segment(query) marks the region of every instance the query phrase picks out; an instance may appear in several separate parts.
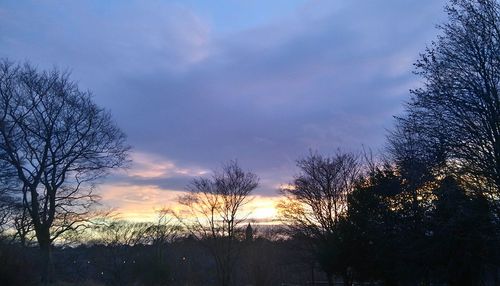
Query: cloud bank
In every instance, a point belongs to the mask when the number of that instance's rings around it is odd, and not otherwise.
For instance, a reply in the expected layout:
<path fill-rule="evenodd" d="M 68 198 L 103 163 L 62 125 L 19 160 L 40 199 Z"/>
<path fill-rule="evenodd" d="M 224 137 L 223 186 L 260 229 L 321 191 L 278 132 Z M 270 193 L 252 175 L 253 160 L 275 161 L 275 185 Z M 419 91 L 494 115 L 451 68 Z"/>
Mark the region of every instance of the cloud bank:
<path fill-rule="evenodd" d="M 340 148 L 347 150 L 359 150 L 363 144 L 376 150 L 383 147 L 386 131 L 392 124 L 392 116 L 400 112 L 409 89 L 419 86 L 418 78 L 412 75 L 412 64 L 423 49 L 436 35 L 435 24 L 442 22 L 444 1 L 426 0 L 363 1 L 359 0 L 325 1 L 254 1 L 250 4 L 229 0 L 225 5 L 211 6 L 202 1 L 95 1 L 3 1 L 0 5 L 0 56 L 16 60 L 29 60 L 42 68 L 57 67 L 70 69 L 82 88 L 93 90 L 95 101 L 112 111 L 115 119 L 127 134 L 134 149 L 132 170 L 112 176 L 109 181 L 115 188 L 101 186 L 103 193 L 117 193 L 116 185 L 125 185 L 136 192 L 146 189 L 170 194 L 181 191 L 193 176 L 204 175 L 227 160 L 238 159 L 242 166 L 258 174 L 262 180 L 257 195 L 274 196 L 277 186 L 290 180 L 295 171 L 294 161 L 312 149 L 329 154 Z"/>

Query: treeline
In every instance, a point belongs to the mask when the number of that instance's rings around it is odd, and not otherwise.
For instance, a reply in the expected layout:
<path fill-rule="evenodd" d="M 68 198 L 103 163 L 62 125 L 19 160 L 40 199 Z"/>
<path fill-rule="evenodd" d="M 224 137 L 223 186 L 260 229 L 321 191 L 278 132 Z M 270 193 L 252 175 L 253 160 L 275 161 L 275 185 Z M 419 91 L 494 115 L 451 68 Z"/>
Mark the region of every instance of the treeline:
<path fill-rule="evenodd" d="M 151 237 L 140 235 L 146 223 L 114 222 L 126 231 L 115 231 L 110 237 L 110 231 L 96 234 L 94 241 L 71 247 L 56 246 L 53 250 L 56 282 L 52 285 L 220 285 L 212 252 L 201 242 L 195 238 L 180 231 L 177 236 L 172 236 L 170 240 L 158 241 L 151 245 Z M 238 258 L 232 270 L 232 285 L 304 285 L 316 282 L 326 281 L 324 274 L 315 266 L 314 261 L 308 258 L 308 254 L 293 240 L 284 238 L 281 230 L 268 227 L 255 227 L 250 238 L 240 230 L 232 248 L 238 252 Z M 18 244 L 2 243 L 0 249 L 1 256 L 0 267 L 2 278 L 2 285 L 39 285 L 39 273 L 42 269 L 38 262 L 38 252 L 36 248 L 30 247 L 21 248 Z"/>

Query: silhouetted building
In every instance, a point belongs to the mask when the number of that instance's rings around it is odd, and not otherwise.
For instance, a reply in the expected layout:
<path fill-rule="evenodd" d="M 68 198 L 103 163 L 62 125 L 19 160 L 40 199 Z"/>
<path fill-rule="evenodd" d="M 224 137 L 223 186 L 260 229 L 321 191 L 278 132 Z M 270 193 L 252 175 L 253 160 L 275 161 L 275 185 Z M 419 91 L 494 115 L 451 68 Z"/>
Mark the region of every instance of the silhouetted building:
<path fill-rule="evenodd" d="M 253 229 L 250 224 L 249 222 L 247 227 L 246 228 L 245 235 L 245 239 L 248 243 L 249 242 L 253 241 Z"/>

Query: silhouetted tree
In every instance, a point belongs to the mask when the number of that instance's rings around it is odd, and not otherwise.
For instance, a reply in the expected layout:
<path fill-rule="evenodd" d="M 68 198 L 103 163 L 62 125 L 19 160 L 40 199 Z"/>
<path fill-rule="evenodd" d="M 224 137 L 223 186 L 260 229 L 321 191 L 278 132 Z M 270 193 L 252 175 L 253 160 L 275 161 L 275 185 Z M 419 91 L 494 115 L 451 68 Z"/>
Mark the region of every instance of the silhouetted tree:
<path fill-rule="evenodd" d="M 221 286 L 231 285 L 234 267 L 238 252 L 236 248 L 236 242 L 238 228 L 246 216 L 242 212 L 242 207 L 249 202 L 251 193 L 258 185 L 258 178 L 254 173 L 244 171 L 234 160 L 223 166 L 221 172 L 215 172 L 210 178 L 195 178 L 188 187 L 189 193 L 180 199 L 180 203 L 185 206 L 184 218 L 181 220 L 189 232 L 207 246 L 215 260 L 218 280 Z"/>
<path fill-rule="evenodd" d="M 410 270 L 406 273 L 400 273 L 399 278 L 405 277 L 409 280 L 429 280 L 430 270 L 428 266 L 427 239 L 429 214 L 433 207 L 433 195 L 432 190 L 440 177 L 450 172 L 446 166 L 447 153 L 443 141 L 439 136 L 434 137 L 426 132 L 418 118 L 413 114 L 409 114 L 405 117 L 399 118 L 395 128 L 388 137 L 388 153 L 392 166 L 384 168 L 388 170 L 392 170 L 399 180 L 399 193 L 389 197 L 393 204 L 400 228 L 400 232 L 398 236 L 400 259 L 404 259 Z"/>
<path fill-rule="evenodd" d="M 11 220 L 14 214 L 14 210 L 13 207 L 14 203 L 12 198 L 9 196 L 4 195 L 0 194 L 0 236 L 2 236 L 4 232 L 8 227 Z"/>
<path fill-rule="evenodd" d="M 0 147 L 0 237 L 5 234 L 4 231 L 12 227 L 13 220 L 19 212 L 19 210 L 23 208 L 22 203 L 18 202 L 15 197 L 16 192 L 19 188 L 18 180 L 16 178 L 16 171 L 14 168 L 4 161 L 1 158 L 5 158 L 7 155 Z"/>
<path fill-rule="evenodd" d="M 400 203 L 399 197 L 404 193 L 403 180 L 394 167 L 388 164 L 381 166 L 372 166 L 364 179 L 357 184 L 355 190 L 348 196 L 348 215 L 340 222 L 339 236 L 343 238 L 343 249 L 348 265 L 352 267 L 356 278 L 362 281 L 383 281 L 384 285 L 396 285 L 401 278 L 400 270 L 408 265 L 401 265 L 401 247 L 403 243 L 401 239 L 403 225 L 402 212 L 405 205 Z"/>
<path fill-rule="evenodd" d="M 0 148 L 2 155 L 0 160 L 15 170 L 16 178 L 19 183 L 19 195 L 31 218 L 43 259 L 43 272 L 42 279 L 45 283 L 52 280 L 53 274 L 51 252 L 51 243 L 65 232 L 78 226 L 89 212 L 89 208 L 99 198 L 92 193 L 94 182 L 108 173 L 110 169 L 123 166 L 127 159 L 127 152 L 129 148 L 125 143 L 125 136 L 112 120 L 110 113 L 93 103 L 90 92 L 81 92 L 77 85 L 69 79 L 69 75 L 55 69 L 51 71 L 40 71 L 28 64 L 18 65 L 3 59 L 0 63 Z"/>
<path fill-rule="evenodd" d="M 311 250 L 328 277 L 329 285 L 333 285 L 333 274 L 338 273 L 344 276 L 345 282 L 349 280 L 348 270 L 341 258 L 337 233 L 337 229 L 340 219 L 347 214 L 347 197 L 351 193 L 360 174 L 361 168 L 358 157 L 353 154 L 339 152 L 331 157 L 324 157 L 318 154 L 311 153 L 308 157 L 297 161 L 297 165 L 300 169 L 300 173 L 296 176 L 292 184 L 281 189 L 281 193 L 286 197 L 279 205 L 280 215 L 293 236 L 306 239 L 311 245 Z"/>
<path fill-rule="evenodd" d="M 18 238 L 20 243 L 23 247 L 27 246 L 35 240 L 34 227 L 28 210 L 22 203 L 16 202 L 14 205 L 16 206 L 15 211 L 13 218 L 13 226 L 15 230 L 15 234 L 16 238 Z"/>
<path fill-rule="evenodd" d="M 484 267 L 493 261 L 499 242 L 496 237 L 496 230 L 490 214 L 488 201 L 480 195 L 473 193 L 468 193 L 451 177 L 446 177 L 434 191 L 437 197 L 432 224 L 432 239 L 430 248 L 433 254 L 429 262 L 433 264 L 433 268 L 437 270 L 442 279 L 452 285 L 480 285 L 486 282 L 482 280 Z"/>
<path fill-rule="evenodd" d="M 475 254 L 484 256 L 484 248 L 498 238 L 498 232 L 488 230 L 493 222 L 498 230 L 500 211 L 500 99 L 499 94 L 500 72 L 500 4 L 494 0 L 452 0 L 446 8 L 448 22 L 440 27 L 442 34 L 420 57 L 416 64 L 416 73 L 424 79 L 424 86 L 412 91 L 412 97 L 407 106 L 407 114 L 398 119 L 396 129 L 389 137 L 389 150 L 398 173 L 402 180 L 402 194 L 394 198 L 400 202 L 396 208 L 400 227 L 399 243 L 400 259 L 405 259 L 408 271 L 400 276 L 415 280 L 419 277 L 427 277 L 422 282 L 428 284 L 433 275 L 444 275 L 449 283 L 479 283 L 479 265 L 485 265 Z M 431 267 L 428 258 L 432 257 L 441 242 L 445 255 L 439 256 L 440 266 Z M 466 240 L 455 234 L 468 227 Z M 467 259 L 457 259 L 467 251 L 471 251 Z M 456 208 L 453 214 L 445 212 L 449 208 Z M 472 218 L 479 220 L 474 225 L 469 223 Z M 458 178 L 451 183 L 451 177 Z M 479 224 L 488 227 L 478 228 Z"/>
<path fill-rule="evenodd" d="M 415 65 L 417 74 L 424 79 L 424 87 L 412 91 L 413 96 L 407 107 L 408 117 L 401 123 L 416 132 L 423 135 L 428 143 L 438 142 L 443 148 L 449 168 L 459 175 L 467 176 L 469 185 L 485 196 L 492 204 L 498 216 L 500 212 L 500 129 L 500 101 L 499 92 L 500 70 L 500 4 L 494 0 L 452 0 L 446 10 L 449 21 L 440 27 L 442 33 L 438 38 L 421 56 Z"/>

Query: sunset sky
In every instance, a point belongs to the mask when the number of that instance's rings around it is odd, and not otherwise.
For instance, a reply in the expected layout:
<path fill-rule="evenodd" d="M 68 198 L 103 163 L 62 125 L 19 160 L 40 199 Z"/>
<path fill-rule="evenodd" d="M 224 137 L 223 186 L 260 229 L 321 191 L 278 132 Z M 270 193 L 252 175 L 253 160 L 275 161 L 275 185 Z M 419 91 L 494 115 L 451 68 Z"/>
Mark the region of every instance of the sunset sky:
<path fill-rule="evenodd" d="M 363 145 L 376 151 L 383 150 L 385 137 L 393 122 L 392 116 L 400 113 L 411 88 L 419 87 L 419 80 L 412 72 L 412 64 L 437 35 L 436 25 L 444 21 L 443 0 L 353 0 L 193 1 L 118 1 L 31 1 L 1 0 L 0 5 L 0 56 L 19 61 L 27 60 L 41 68 L 57 67 L 71 71 L 80 88 L 92 90 L 96 103 L 112 111 L 115 120 L 127 135 L 132 149 L 130 169 L 113 174 L 98 187 L 105 205 L 114 208 L 125 217 L 138 220 L 152 218 L 155 209 L 165 206 L 175 207 L 177 197 L 194 176 L 206 176 L 229 160 L 236 159 L 244 169 L 254 171 L 260 178 L 260 185 L 247 211 L 253 211 L 253 218 L 269 218 L 275 215 L 274 205 L 280 184 L 290 182 L 295 172 L 295 160 L 313 150 L 332 155 L 338 148 L 350 151 L 360 150 Z"/>

